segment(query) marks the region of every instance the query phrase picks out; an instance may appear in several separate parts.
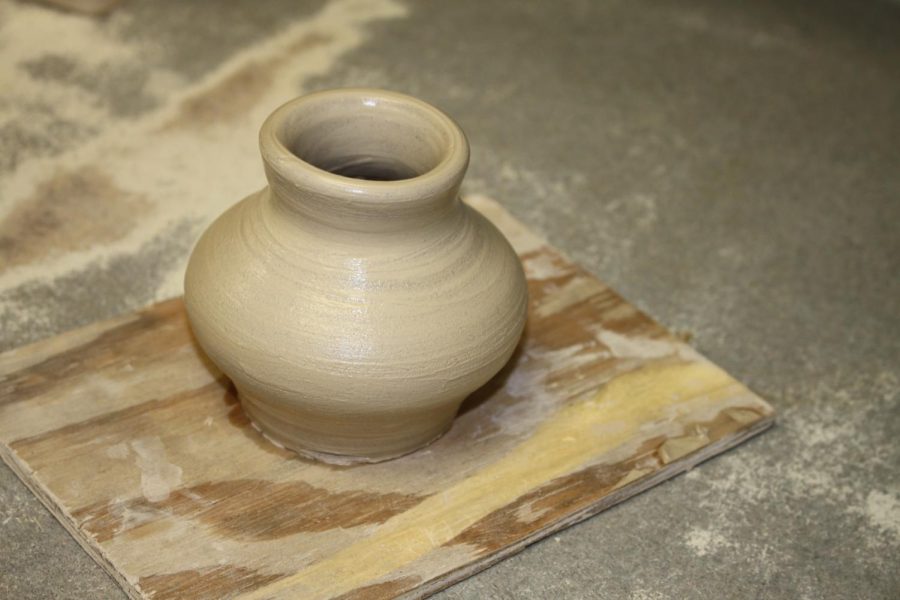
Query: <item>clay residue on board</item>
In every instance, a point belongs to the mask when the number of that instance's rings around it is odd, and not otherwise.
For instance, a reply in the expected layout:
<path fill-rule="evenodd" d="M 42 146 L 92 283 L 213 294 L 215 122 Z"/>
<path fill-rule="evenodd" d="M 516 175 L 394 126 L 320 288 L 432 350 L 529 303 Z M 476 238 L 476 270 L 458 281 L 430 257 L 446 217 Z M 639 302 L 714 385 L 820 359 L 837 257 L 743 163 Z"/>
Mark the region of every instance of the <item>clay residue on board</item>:
<path fill-rule="evenodd" d="M 696 430 L 686 435 L 666 440 L 659 448 L 658 453 L 660 459 L 663 464 L 668 464 L 708 445 L 710 440 L 705 430 L 698 428 Z"/>
<path fill-rule="evenodd" d="M 279 574 L 266 574 L 250 568 L 228 565 L 223 565 L 199 569 L 193 569 L 169 573 L 141 577 L 137 585 L 143 593 L 157 600 L 163 600 L 169 598 L 191 598 L 197 600 L 213 600 L 250 591 L 284 576 Z"/>
<path fill-rule="evenodd" d="M 120 239 L 130 232 L 150 208 L 150 204 L 141 196 L 123 190 L 105 173 L 94 165 L 75 171 L 60 171 L 36 186 L 31 196 L 22 200 L 0 223 L 0 273 L 11 267 L 35 262 L 49 255 L 84 250 L 98 243 L 108 243 Z"/>
<path fill-rule="evenodd" d="M 658 339 L 633 335 L 622 334 L 599 325 L 590 328 L 600 342 L 606 346 L 611 354 L 617 358 L 624 359 L 642 359 L 651 360 L 669 356 L 676 356 L 685 361 L 701 360 L 700 355 L 686 344 L 669 337 Z"/>
<path fill-rule="evenodd" d="M 248 114 L 249 110 L 256 104 L 273 82 L 277 71 L 283 67 L 288 61 L 296 59 L 299 54 L 327 43 L 333 38 L 329 35 L 317 32 L 311 32 L 291 44 L 280 54 L 269 58 L 250 62 L 213 86 L 183 100 L 175 117 L 164 125 L 161 129 L 204 128 L 219 123 L 233 120 Z"/>
<path fill-rule="evenodd" d="M 180 485 L 183 472 L 181 468 L 167 460 L 165 447 L 159 437 L 148 437 L 135 440 L 130 444 L 137 456 L 136 463 L 141 472 L 141 490 L 147 501 L 158 502 L 166 500 L 173 489 Z"/>
<path fill-rule="evenodd" d="M 565 259 L 548 247 L 523 256 L 523 262 L 529 275 L 528 288 L 530 307 L 529 318 L 532 341 L 548 350 L 570 349 L 575 345 L 607 351 L 606 347 L 598 337 L 594 328 L 584 326 L 585 323 L 593 323 L 600 329 L 620 336 L 637 336 L 650 339 L 667 336 L 667 332 L 646 315 L 627 303 L 614 291 L 576 267 L 566 267 Z M 541 276 L 536 279 L 532 276 L 536 273 Z"/>
<path fill-rule="evenodd" d="M 300 481 L 280 483 L 256 479 L 240 479 L 231 481 L 209 482 L 173 491 L 164 500 L 154 501 L 144 492 L 144 496 L 126 502 L 125 510 L 111 510 L 107 502 L 76 511 L 76 518 L 83 521 L 82 526 L 102 543 L 125 531 L 122 515 L 130 512 L 172 514 L 198 520 L 226 537 L 244 540 L 269 540 L 305 532 L 323 532 L 335 529 L 382 523 L 390 518 L 411 508 L 423 500 L 421 496 L 397 493 L 374 493 L 362 490 L 335 492 Z"/>
<path fill-rule="evenodd" d="M 535 317 L 544 318 L 559 313 L 572 306 L 590 298 L 603 291 L 603 287 L 596 280 L 585 277 L 576 276 L 563 285 L 534 309 Z"/>
<path fill-rule="evenodd" d="M 529 281 L 535 281 L 554 280 L 573 275 L 574 271 L 571 264 L 566 262 L 557 254 L 548 252 L 536 251 L 520 257 L 525 271 Z"/>

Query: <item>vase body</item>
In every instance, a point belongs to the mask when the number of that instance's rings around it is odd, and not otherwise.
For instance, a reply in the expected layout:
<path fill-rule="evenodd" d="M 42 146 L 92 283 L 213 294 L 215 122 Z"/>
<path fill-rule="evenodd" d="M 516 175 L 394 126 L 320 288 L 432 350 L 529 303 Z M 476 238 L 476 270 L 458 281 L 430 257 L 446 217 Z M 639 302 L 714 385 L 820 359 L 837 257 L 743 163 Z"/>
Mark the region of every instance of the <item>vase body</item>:
<path fill-rule="evenodd" d="M 384 460 L 413 451 L 440 436 L 450 425 L 463 399 L 498 372 L 512 354 L 524 328 L 527 300 L 525 279 L 519 260 L 505 238 L 489 221 L 460 201 L 457 193 L 468 162 L 468 143 L 456 124 L 437 109 L 407 96 L 378 90 L 357 89 L 322 92 L 299 98 L 277 109 L 260 130 L 260 145 L 269 186 L 227 209 L 202 235 L 191 256 L 185 277 L 185 302 L 191 326 L 201 347 L 234 383 L 246 414 L 270 439 L 297 452 L 339 462 Z"/>

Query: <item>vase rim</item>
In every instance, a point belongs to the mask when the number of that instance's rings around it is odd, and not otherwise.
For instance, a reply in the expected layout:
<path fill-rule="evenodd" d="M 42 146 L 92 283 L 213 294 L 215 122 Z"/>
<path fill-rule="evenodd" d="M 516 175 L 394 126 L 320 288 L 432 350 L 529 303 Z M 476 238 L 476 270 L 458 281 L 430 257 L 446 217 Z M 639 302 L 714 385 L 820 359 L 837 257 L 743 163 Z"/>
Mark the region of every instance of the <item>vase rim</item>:
<path fill-rule="evenodd" d="M 274 111 L 263 124 L 259 138 L 260 150 L 267 169 L 292 188 L 332 199 L 343 199 L 352 203 L 367 203 L 373 201 L 394 204 L 416 203 L 435 198 L 458 189 L 469 162 L 469 145 L 464 133 L 452 118 L 431 104 L 402 93 L 372 88 L 338 88 L 310 93 L 286 102 Z M 411 176 L 380 180 L 353 177 L 333 172 L 301 156 L 293 148 L 302 134 L 295 131 L 316 122 L 316 115 L 330 111 L 330 116 L 346 114 L 347 120 L 368 110 L 387 112 L 402 125 L 419 128 L 420 133 L 439 155 L 432 164 Z M 379 119 L 377 112 L 372 112 L 372 119 Z"/>

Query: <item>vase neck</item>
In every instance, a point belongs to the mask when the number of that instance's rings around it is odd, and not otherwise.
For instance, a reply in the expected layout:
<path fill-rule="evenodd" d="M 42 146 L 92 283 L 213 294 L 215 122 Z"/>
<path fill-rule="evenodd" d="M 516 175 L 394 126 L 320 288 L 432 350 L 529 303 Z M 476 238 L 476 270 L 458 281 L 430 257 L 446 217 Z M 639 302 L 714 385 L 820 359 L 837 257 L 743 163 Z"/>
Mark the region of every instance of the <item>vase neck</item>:
<path fill-rule="evenodd" d="M 315 93 L 299 98 L 280 107 L 267 120 L 260 131 L 260 146 L 272 199 L 291 216 L 350 231 L 391 231 L 420 226 L 451 210 L 456 201 L 468 161 L 468 144 L 460 128 L 446 115 L 430 105 L 405 95 L 380 90 L 347 89 Z"/>

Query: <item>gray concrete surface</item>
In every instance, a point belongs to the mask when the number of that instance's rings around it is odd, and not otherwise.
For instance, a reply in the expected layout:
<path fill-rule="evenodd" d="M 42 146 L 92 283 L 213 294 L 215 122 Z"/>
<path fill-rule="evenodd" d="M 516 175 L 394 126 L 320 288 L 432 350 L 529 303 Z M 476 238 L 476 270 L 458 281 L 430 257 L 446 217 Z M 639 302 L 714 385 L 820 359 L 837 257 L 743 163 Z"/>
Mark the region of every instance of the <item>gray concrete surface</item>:
<path fill-rule="evenodd" d="M 376 84 L 433 100 L 457 118 L 469 135 L 473 152 L 467 189 L 497 197 L 512 212 L 670 328 L 691 333 L 696 347 L 772 402 L 781 413 L 777 428 L 732 452 L 543 542 L 440 594 L 440 598 L 791 598 L 899 598 L 900 594 L 900 142 L 900 4 L 883 2 L 671 0 L 544 2 L 407 2 L 404 16 L 368 23 L 365 38 L 304 88 Z M 279 0 L 222 3 L 126 1 L 118 12 L 99 25 L 110 37 L 155 48 L 114 69 L 95 69 L 45 60 L 13 65 L 25 77 L 78 87 L 111 118 L 136 119 L 165 101 L 157 76 L 199 79 L 240 51 L 322 8 Z M 140 248 L 61 277 L 13 282 L 0 292 L 1 347 L 9 348 L 153 301 L 161 292 L 161 266 L 181 261 L 199 229 L 175 225 Z M 0 598 L 120 598 L 122 593 L 5 467 L 0 469 Z M 0 127 L 0 177 L 12 177 L 33 159 L 48 160 L 90 144 L 103 128 L 70 118 L 59 107 L 30 105 L 6 91 L 19 112 Z"/>

